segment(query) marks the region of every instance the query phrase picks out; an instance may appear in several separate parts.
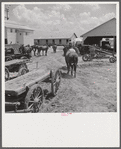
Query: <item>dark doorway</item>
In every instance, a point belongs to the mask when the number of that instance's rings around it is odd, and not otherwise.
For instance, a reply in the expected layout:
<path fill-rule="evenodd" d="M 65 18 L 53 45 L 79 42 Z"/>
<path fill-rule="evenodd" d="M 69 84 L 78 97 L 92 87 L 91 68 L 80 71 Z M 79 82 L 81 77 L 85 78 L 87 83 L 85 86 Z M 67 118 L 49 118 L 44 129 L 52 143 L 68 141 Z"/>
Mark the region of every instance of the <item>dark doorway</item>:
<path fill-rule="evenodd" d="M 6 38 L 5 40 L 5 44 L 8 44 L 8 40 Z"/>

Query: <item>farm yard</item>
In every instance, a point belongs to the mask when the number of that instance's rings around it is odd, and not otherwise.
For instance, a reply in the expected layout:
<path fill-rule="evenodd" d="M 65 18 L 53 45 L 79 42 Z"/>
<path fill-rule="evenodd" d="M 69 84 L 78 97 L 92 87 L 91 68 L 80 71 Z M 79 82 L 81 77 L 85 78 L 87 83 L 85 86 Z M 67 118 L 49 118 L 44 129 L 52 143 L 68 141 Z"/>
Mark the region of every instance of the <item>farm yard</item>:
<path fill-rule="evenodd" d="M 64 55 L 63 57 L 63 52 L 62 47 L 58 47 L 57 49 L 57 53 L 53 52 L 52 48 L 49 48 L 48 52 L 48 56 L 32 56 L 32 58 L 31 63 L 27 63 L 29 71 L 33 71 L 36 67 L 37 61 L 38 63 L 38 68 L 41 69 L 47 69 L 47 70 L 60 68 L 62 74 L 61 84 L 56 96 L 52 98 L 48 96 L 45 98 L 43 103 L 40 108 L 39 112 L 42 113 L 56 113 L 83 112 L 115 112 L 117 111 L 117 107 L 116 86 L 116 63 L 111 63 L 110 64 L 109 59 L 99 59 L 91 61 L 85 62 L 83 61 L 81 56 L 79 56 L 79 60 L 77 68 L 77 75 L 75 79 L 71 75 L 67 75 L 67 70 Z M 45 83 L 45 88 L 49 90 L 49 88 L 50 88 L 48 83 Z"/>
<path fill-rule="evenodd" d="M 57 2 L 53 3 L 37 2 L 33 3 L 29 2 L 25 3 L 15 3 L 2 3 L 2 12 L 4 12 L 2 18 L 2 39 L 1 58 L 3 62 L 2 68 L 2 99 L 1 103 L 2 115 L 2 147 L 9 147 L 75 147 L 118 147 L 119 145 L 119 91 L 119 52 L 120 48 L 119 41 L 119 2 L 113 2 L 105 3 L 101 2 L 95 3 L 91 2 L 85 3 L 87 2 Z"/>
<path fill-rule="evenodd" d="M 29 24 L 20 24 L 11 20 L 6 15 L 5 24 L 5 82 L 6 80 L 5 87 L 5 107 L 5 111 L 8 111 L 9 106 L 13 106 L 13 111 L 10 109 L 11 112 L 20 112 L 61 113 L 84 112 L 117 112 L 117 101 L 116 92 L 117 92 L 116 85 L 116 69 L 117 40 L 116 29 L 116 17 L 114 16 L 105 20 L 100 22 L 96 25 L 92 24 L 91 28 L 89 27 L 91 23 L 86 20 L 84 23 L 89 22 L 88 23 L 89 26 L 82 31 L 80 27 L 83 23 L 79 21 L 79 26 L 77 25 L 78 20 L 74 21 L 73 18 L 70 21 L 72 25 L 76 26 L 75 30 L 73 27 L 69 28 L 69 26 L 61 27 L 64 22 L 61 25 L 62 19 L 59 24 L 60 17 L 54 22 L 58 22 L 57 29 L 51 28 L 50 30 L 50 23 L 55 21 L 49 21 L 47 28 L 51 31 L 45 30 L 39 30 L 44 26 L 38 26 L 36 21 L 35 25 Z M 68 70 L 66 66 L 66 62 L 69 67 L 70 64 L 74 69 L 74 73 L 68 74 L 69 68 Z M 39 52 L 42 52 L 45 51 L 45 56 L 41 56 Z M 77 19 L 79 14 L 76 11 Z M 65 57 L 62 55 L 66 55 L 66 61 L 65 63 Z M 77 73 L 75 73 L 76 66 L 77 68 Z M 46 10 L 50 9 L 48 5 Z M 69 17 L 67 13 L 67 21 L 70 16 Z M 72 6 L 75 7 L 75 12 L 77 6 Z M 77 9 L 80 13 L 80 8 Z M 28 9 L 29 13 L 31 9 Z M 45 16 L 49 16 L 46 13 Z M 42 6 L 40 4 L 40 9 Z M 6 6 L 6 11 L 8 9 Z M 45 20 L 42 22 L 46 22 Z"/>

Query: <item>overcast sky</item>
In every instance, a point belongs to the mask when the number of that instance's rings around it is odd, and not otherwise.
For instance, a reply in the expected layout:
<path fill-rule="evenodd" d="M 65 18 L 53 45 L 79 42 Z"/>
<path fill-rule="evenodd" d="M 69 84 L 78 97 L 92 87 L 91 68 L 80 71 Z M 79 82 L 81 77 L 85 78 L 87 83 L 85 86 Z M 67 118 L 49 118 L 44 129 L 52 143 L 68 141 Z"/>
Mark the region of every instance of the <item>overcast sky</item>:
<path fill-rule="evenodd" d="M 93 3 L 89 4 L 89 3 L 84 4 L 80 3 L 78 4 L 74 4 L 70 3 L 66 4 L 60 3 L 62 4 L 48 4 L 46 1 L 46 4 L 40 4 L 42 3 L 36 4 L 25 4 L 19 5 L 13 4 L 10 6 L 10 10 L 9 15 L 10 19 L 9 20 L 17 22 L 28 26 L 36 30 L 34 32 L 34 38 L 44 36 L 44 34 L 48 34 L 48 36 L 51 34 L 58 33 L 59 31 L 60 35 L 62 33 L 66 34 L 71 33 L 75 33 L 78 37 L 84 33 L 97 26 L 109 20 L 114 17 L 116 17 L 116 5 L 114 4 L 101 4 Z"/>

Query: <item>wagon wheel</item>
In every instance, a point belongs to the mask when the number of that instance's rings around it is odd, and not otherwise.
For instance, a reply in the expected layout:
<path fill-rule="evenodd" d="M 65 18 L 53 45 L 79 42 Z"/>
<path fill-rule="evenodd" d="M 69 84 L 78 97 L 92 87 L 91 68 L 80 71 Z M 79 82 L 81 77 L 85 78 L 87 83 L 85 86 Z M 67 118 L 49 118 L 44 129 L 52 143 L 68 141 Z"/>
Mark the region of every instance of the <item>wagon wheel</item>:
<path fill-rule="evenodd" d="M 39 112 L 39 109 L 43 102 L 43 98 L 44 96 L 42 88 L 41 89 L 40 85 L 36 84 L 32 86 L 29 90 L 26 96 L 25 101 L 25 109 L 29 109 L 28 110 L 30 109 L 33 113 L 35 113 Z"/>
<path fill-rule="evenodd" d="M 116 58 L 114 57 L 110 57 L 109 59 L 110 63 L 114 63 L 116 60 Z"/>
<path fill-rule="evenodd" d="M 57 70 L 54 76 L 52 72 L 51 73 L 51 78 L 52 76 L 51 85 L 51 91 L 53 96 L 55 96 L 56 95 L 60 85 L 61 81 L 61 71 L 59 70 Z"/>
<path fill-rule="evenodd" d="M 25 74 L 29 71 L 24 67 L 21 67 L 18 72 L 18 76 L 20 76 Z"/>
<path fill-rule="evenodd" d="M 86 62 L 87 61 L 89 60 L 89 55 L 88 54 L 84 54 L 82 57 L 82 60 Z"/>
<path fill-rule="evenodd" d="M 9 57 L 5 57 L 5 61 L 9 61 L 13 59 L 12 58 L 11 56 L 7 56 Z"/>
<path fill-rule="evenodd" d="M 6 66 L 5 69 L 5 81 L 9 80 L 10 75 L 9 72 L 8 68 Z"/>
<path fill-rule="evenodd" d="M 26 68 L 28 71 L 28 68 L 26 64 L 27 63 L 23 63 L 19 66 L 19 70 L 22 68 Z"/>
<path fill-rule="evenodd" d="M 88 55 L 88 61 L 93 61 L 91 60 L 95 57 L 94 56 Z"/>

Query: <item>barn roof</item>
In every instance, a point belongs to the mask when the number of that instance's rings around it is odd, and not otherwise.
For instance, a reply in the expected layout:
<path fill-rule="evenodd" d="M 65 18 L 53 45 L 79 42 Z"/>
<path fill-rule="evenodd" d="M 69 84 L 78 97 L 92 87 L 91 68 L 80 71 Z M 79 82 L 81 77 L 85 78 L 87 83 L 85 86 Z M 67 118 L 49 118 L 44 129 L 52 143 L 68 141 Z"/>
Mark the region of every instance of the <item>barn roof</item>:
<path fill-rule="evenodd" d="M 19 23 L 13 21 L 9 21 L 5 20 L 5 27 L 9 28 L 20 29 L 29 30 L 33 31 L 35 29 L 30 28 L 27 26 L 21 24 L 17 24 Z"/>
<path fill-rule="evenodd" d="M 80 36 L 81 37 L 97 36 L 104 36 L 102 37 L 107 36 L 105 37 L 110 36 L 116 36 L 116 18 L 112 18 L 112 19 L 98 26 L 91 30 Z"/>
<path fill-rule="evenodd" d="M 41 39 L 69 39 L 74 35 L 77 39 L 77 35 L 75 33 L 71 34 L 73 33 L 66 33 L 54 32 L 55 33 L 48 35 L 50 34 L 45 35 L 41 37 L 38 38 Z"/>

